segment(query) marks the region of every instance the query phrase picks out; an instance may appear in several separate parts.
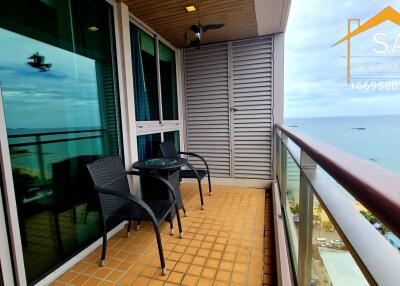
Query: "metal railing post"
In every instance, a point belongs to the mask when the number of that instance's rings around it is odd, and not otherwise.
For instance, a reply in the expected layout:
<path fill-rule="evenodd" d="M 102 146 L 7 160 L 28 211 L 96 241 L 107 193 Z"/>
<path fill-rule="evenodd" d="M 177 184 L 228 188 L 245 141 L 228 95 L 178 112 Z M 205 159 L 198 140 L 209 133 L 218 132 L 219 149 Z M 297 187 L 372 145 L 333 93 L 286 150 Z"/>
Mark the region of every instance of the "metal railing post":
<path fill-rule="evenodd" d="M 311 285 L 311 274 L 312 242 L 313 220 L 313 191 L 302 170 L 307 169 L 316 169 L 316 163 L 301 149 L 300 164 L 300 179 L 299 212 L 299 245 L 298 268 L 298 286 L 307 286 Z"/>

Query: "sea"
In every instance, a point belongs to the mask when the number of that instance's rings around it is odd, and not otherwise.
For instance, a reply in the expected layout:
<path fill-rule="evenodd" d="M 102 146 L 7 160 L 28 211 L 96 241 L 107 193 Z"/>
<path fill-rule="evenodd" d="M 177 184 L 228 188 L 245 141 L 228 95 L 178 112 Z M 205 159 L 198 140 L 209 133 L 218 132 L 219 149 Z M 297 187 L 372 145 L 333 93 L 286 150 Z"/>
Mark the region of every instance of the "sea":
<path fill-rule="evenodd" d="M 384 116 L 325 117 L 317 118 L 285 118 L 284 122 L 285 126 L 291 127 L 300 132 L 326 142 L 354 155 L 390 170 L 400 173 L 400 115 L 386 115 Z"/>

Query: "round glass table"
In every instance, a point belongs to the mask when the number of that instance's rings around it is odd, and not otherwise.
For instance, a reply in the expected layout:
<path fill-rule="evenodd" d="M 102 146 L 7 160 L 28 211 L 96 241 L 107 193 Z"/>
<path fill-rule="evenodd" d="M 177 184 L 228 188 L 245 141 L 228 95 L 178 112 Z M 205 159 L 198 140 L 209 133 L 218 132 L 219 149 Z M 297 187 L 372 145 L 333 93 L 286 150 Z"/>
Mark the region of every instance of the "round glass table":
<path fill-rule="evenodd" d="M 178 197 L 177 200 L 178 200 L 177 204 L 179 209 L 183 209 L 180 191 L 180 178 L 179 174 L 180 168 L 184 166 L 188 163 L 187 159 L 181 158 L 150 158 L 152 159 L 141 160 L 132 164 L 132 168 L 139 170 L 139 172 L 155 174 L 165 178 L 173 187 Z M 173 200 L 173 199 L 165 184 L 147 177 L 142 177 L 140 178 L 142 198 L 145 200 L 151 200 L 166 199 Z M 171 215 L 167 217 L 167 221 L 173 220 L 176 211 L 172 210 Z"/>
<path fill-rule="evenodd" d="M 168 170 L 175 170 L 186 165 L 188 162 L 186 159 L 182 158 L 150 158 L 152 159 L 148 159 L 135 162 L 132 166 L 135 169 L 146 171 Z"/>

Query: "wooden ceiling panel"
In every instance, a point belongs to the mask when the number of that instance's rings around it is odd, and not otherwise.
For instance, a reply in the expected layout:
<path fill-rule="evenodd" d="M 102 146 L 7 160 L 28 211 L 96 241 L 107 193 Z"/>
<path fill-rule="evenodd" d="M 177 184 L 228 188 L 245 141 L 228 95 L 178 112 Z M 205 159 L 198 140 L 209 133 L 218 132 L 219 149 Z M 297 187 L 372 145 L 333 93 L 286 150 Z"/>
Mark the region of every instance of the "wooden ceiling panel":
<path fill-rule="evenodd" d="M 130 12 L 148 25 L 154 30 L 175 46 L 180 48 L 186 46 L 184 39 L 184 34 L 192 24 L 198 24 L 199 18 L 198 12 L 200 12 L 200 20 L 202 24 L 210 24 L 225 23 L 224 27 L 217 30 L 210 30 L 203 35 L 201 44 L 205 44 L 258 36 L 256 15 L 254 5 L 254 0 L 201 0 L 197 11 L 190 13 L 186 12 L 185 6 L 194 4 L 198 7 L 198 1 L 174 0 L 123 0 L 128 5 Z"/>

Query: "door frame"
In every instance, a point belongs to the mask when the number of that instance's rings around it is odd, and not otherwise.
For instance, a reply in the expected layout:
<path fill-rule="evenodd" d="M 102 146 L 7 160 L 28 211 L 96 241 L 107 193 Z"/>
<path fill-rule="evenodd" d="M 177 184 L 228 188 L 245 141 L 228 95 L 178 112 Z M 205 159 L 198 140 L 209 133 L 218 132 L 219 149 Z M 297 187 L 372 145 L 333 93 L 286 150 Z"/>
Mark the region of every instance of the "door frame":
<path fill-rule="evenodd" d="M 11 251 L 9 243 L 8 230 L 7 226 L 5 210 L 5 206 L 3 202 L 2 193 L 4 188 L 3 184 L 0 184 L 0 229 L 5 231 L 0 231 L 0 253 L 3 253 L 0 256 L 0 285 L 10 285 L 14 284 L 14 273 L 11 256 Z M 2 108 L 2 104 L 1 85 L 0 88 L 0 108 Z M 2 171 L 1 173 L 2 177 L 1 180 L 2 182 L 4 177 Z M 2 149 L 2 141 L 1 143 L 0 149 Z"/>

